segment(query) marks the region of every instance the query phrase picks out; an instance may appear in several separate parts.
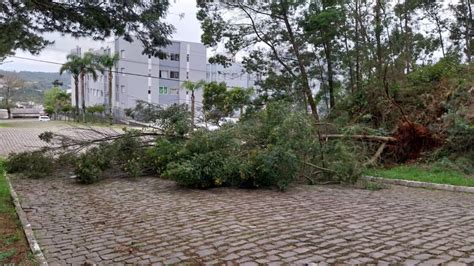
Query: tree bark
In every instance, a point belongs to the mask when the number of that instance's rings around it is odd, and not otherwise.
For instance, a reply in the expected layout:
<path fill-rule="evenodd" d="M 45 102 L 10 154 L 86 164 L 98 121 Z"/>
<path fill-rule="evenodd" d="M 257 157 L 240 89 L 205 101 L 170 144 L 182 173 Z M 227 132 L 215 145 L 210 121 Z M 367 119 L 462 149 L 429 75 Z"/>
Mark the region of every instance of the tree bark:
<path fill-rule="evenodd" d="M 467 63 L 470 63 L 471 61 L 472 54 L 471 53 L 471 44 L 472 40 L 471 33 L 471 29 L 473 17 L 471 5 L 470 0 L 465 0 L 467 1 L 462 1 L 463 4 L 467 5 L 468 13 L 468 17 L 466 17 L 465 22 L 466 20 L 465 31 L 465 38 L 466 46 L 465 51 L 467 58 Z"/>
<path fill-rule="evenodd" d="M 10 87 L 7 87 L 7 91 L 5 100 L 7 112 L 7 116 L 9 120 L 10 119 L 12 118 L 11 115 L 11 110 L 9 101 L 10 95 Z"/>
<path fill-rule="evenodd" d="M 113 102 L 112 95 L 113 90 L 112 87 L 112 78 L 113 80 L 112 68 L 109 68 L 108 78 L 109 86 L 109 93 L 108 97 L 109 107 L 109 117 L 110 123 L 112 126 L 113 122 L 112 103 Z"/>
<path fill-rule="evenodd" d="M 79 76 L 75 76 L 74 78 L 75 88 L 75 105 L 76 120 L 78 119 L 79 115 Z"/>
<path fill-rule="evenodd" d="M 195 97 L 194 90 L 192 90 L 191 93 L 191 114 L 192 118 L 191 123 L 191 130 L 194 130 L 194 126 L 195 112 Z"/>
<path fill-rule="evenodd" d="M 81 93 L 82 95 L 81 99 L 82 105 L 82 112 L 83 122 L 85 122 L 85 114 L 86 110 L 85 103 L 85 85 L 84 80 L 85 82 L 84 76 L 85 76 L 83 72 L 81 74 Z"/>
<path fill-rule="evenodd" d="M 282 12 L 283 18 L 288 35 L 290 41 L 296 58 L 298 62 L 299 70 L 300 68 L 301 81 L 303 88 L 305 94 L 309 105 L 311 109 L 313 117 L 317 123 L 319 121 L 319 117 L 316 104 L 313 97 L 309 83 L 308 77 L 304 63 L 301 57 L 299 49 L 300 49 L 298 44 L 294 36 L 293 31 L 288 18 L 286 10 L 282 7 Z"/>
<path fill-rule="evenodd" d="M 375 30 L 376 48 L 376 52 L 377 58 L 376 65 L 377 77 L 380 81 L 381 80 L 382 76 L 382 52 L 381 35 L 383 28 L 381 21 L 381 5 L 383 0 L 377 0 L 374 8 L 375 14 Z"/>

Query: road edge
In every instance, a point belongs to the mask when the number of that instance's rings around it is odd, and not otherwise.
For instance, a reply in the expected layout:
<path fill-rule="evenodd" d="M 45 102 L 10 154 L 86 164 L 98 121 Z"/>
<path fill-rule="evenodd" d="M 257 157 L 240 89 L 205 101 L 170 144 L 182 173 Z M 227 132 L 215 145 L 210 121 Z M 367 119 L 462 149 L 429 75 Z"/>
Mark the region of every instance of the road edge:
<path fill-rule="evenodd" d="M 362 179 L 369 181 L 376 181 L 381 182 L 387 184 L 397 185 L 410 187 L 442 190 L 454 192 L 474 193 L 474 187 L 460 186 L 451 185 L 445 184 L 440 184 L 424 182 L 399 179 L 392 179 L 380 177 L 370 176 L 363 176 Z"/>
<path fill-rule="evenodd" d="M 26 214 L 22 208 L 17 194 L 14 189 L 10 179 L 7 174 L 5 177 L 9 186 L 10 192 L 15 208 L 17 214 L 20 220 L 21 224 L 29 245 L 31 251 L 35 257 L 39 265 L 43 265 L 47 266 L 48 264 L 44 255 L 39 245 L 39 244 L 34 235 L 34 233 L 28 220 Z"/>

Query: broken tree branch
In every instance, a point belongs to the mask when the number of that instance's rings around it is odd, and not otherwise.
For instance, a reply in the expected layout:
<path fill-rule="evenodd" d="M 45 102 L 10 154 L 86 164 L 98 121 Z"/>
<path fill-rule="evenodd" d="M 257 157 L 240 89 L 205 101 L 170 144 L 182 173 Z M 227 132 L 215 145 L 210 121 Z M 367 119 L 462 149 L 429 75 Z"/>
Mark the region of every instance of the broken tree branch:
<path fill-rule="evenodd" d="M 321 135 L 321 138 L 326 139 L 332 139 L 345 138 L 349 138 L 363 140 L 373 141 L 392 142 L 396 142 L 397 140 L 396 138 L 392 137 L 381 136 L 365 135 L 353 135 L 335 134 L 328 134 L 324 135 Z"/>

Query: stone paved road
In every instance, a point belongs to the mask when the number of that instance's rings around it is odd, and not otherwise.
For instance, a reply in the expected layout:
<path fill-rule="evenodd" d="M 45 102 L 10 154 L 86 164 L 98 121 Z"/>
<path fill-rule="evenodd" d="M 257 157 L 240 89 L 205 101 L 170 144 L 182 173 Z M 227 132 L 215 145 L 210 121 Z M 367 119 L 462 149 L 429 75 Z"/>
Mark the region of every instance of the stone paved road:
<path fill-rule="evenodd" d="M 40 122 L 36 120 L 26 119 L 15 119 L 11 120 L 0 120 L 0 156 L 6 156 L 13 152 L 20 152 L 34 150 L 49 145 L 41 140 L 40 140 L 38 136 L 45 131 L 50 131 L 71 136 L 72 135 L 84 138 L 94 138 L 94 134 L 86 131 L 88 128 L 84 127 L 85 130 L 80 130 L 76 128 L 81 125 L 68 123 L 60 121 Z M 120 131 L 120 127 L 116 127 L 111 129 L 107 127 L 98 127 L 94 126 L 93 129 L 99 129 L 101 132 L 115 134 Z"/>
<path fill-rule="evenodd" d="M 300 264 L 310 262 L 343 263 L 400 263 L 415 264 L 421 262 L 429 265 L 450 262 L 473 264 L 474 260 L 474 195 L 468 194 L 400 187 L 394 186 L 388 189 L 374 192 L 340 187 L 297 186 L 284 193 L 267 190 L 214 189 L 205 191 L 184 189 L 175 186 L 172 182 L 155 178 L 110 179 L 93 186 L 79 185 L 70 180 L 34 180 L 14 179 L 14 186 L 48 260 L 51 264 L 106 263 L 163 263 L 168 264 L 186 262 L 194 264 L 205 263 L 281 263 Z"/>

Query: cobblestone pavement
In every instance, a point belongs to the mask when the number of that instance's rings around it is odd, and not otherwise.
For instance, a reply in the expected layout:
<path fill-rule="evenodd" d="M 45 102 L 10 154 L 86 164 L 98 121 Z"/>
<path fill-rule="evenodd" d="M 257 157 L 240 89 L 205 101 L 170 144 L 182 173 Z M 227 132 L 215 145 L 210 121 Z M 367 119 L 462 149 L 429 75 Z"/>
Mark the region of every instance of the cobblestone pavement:
<path fill-rule="evenodd" d="M 94 138 L 91 134 L 77 129 L 78 125 L 71 124 L 59 121 L 41 122 L 29 119 L 16 119 L 12 120 L 0 120 L 0 156 L 6 156 L 13 152 L 20 152 L 38 149 L 48 145 L 47 143 L 39 139 L 40 134 L 46 131 L 59 132 L 66 135 L 73 135 L 79 137 L 90 138 L 88 137 Z M 106 127 L 94 127 L 95 129 L 99 129 L 104 132 L 116 133 L 118 129 L 110 129 Z"/>
<path fill-rule="evenodd" d="M 195 264 L 245 263 L 252 264 L 280 263 L 301 264 L 310 262 L 343 263 L 378 263 L 437 264 L 451 262 L 469 264 L 474 263 L 474 195 L 394 186 L 380 191 L 371 191 L 340 187 L 318 186 L 298 186 L 284 193 L 268 190 L 219 189 L 195 190 L 180 188 L 169 181 L 156 178 L 140 178 L 136 179 L 108 179 L 95 185 L 85 186 L 66 179 L 36 180 L 14 179 L 13 183 L 48 261 L 53 264 L 104 263 L 135 263 L 139 264 L 160 263 L 170 264 L 184 262 Z"/>

